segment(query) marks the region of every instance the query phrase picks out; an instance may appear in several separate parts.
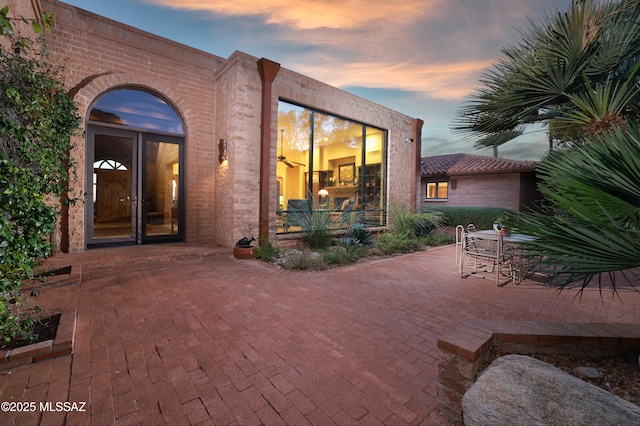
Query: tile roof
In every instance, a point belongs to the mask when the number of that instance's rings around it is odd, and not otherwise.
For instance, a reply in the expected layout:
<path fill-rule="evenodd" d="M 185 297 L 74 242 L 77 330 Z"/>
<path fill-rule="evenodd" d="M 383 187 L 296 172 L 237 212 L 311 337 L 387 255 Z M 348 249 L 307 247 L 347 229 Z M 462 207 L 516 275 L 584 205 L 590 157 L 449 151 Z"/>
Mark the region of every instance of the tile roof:
<path fill-rule="evenodd" d="M 423 177 L 439 175 L 459 175 L 482 174 L 510 173 L 517 172 L 530 172 L 535 170 L 536 162 L 532 161 L 513 160 L 509 159 L 474 155 L 458 153 L 438 156 L 424 157 L 422 159 L 421 173 Z"/>

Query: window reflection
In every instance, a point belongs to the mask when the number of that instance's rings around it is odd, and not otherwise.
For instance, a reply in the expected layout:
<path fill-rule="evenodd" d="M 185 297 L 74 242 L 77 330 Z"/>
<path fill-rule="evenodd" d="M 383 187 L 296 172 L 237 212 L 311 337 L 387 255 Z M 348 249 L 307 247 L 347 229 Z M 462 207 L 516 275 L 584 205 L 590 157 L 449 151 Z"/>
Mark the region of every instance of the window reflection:
<path fill-rule="evenodd" d="M 426 195 L 427 199 L 448 199 L 448 181 L 441 181 L 439 182 L 427 182 L 427 193 Z"/>
<path fill-rule="evenodd" d="M 318 223 L 331 228 L 346 228 L 357 225 L 369 227 L 385 225 L 387 220 L 384 213 L 385 199 L 385 155 L 387 132 L 381 129 L 281 101 L 279 105 L 278 124 L 277 199 L 278 212 L 277 232 L 298 232 L 307 230 Z"/>
<path fill-rule="evenodd" d="M 121 89 L 107 93 L 98 100 L 90 112 L 90 120 L 150 130 L 179 134 L 184 134 L 182 121 L 176 112 L 163 99 L 141 90 Z"/>
<path fill-rule="evenodd" d="M 144 196 L 144 209 L 146 217 L 146 236 L 173 234 L 179 232 L 179 205 L 178 200 L 180 195 L 178 191 L 179 185 L 179 145 L 175 143 L 159 141 L 146 141 L 146 166 L 144 178 L 146 183 L 146 190 Z"/>

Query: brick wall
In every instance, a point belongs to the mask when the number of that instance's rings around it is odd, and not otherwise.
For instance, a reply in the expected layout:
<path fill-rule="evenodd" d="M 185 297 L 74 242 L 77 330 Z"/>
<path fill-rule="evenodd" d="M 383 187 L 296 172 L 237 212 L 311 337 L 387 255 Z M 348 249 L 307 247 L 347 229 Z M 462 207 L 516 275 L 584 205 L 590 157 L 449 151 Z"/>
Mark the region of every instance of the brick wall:
<path fill-rule="evenodd" d="M 227 246 L 233 246 L 238 240 L 258 233 L 258 216 L 260 196 L 259 178 L 260 168 L 261 83 L 257 68 L 257 58 L 235 51 L 218 73 L 217 84 L 216 140 L 227 139 L 228 162 L 221 165 L 217 163 L 215 214 L 215 227 L 226 231 L 219 235 L 218 243 Z"/>
<path fill-rule="evenodd" d="M 456 190 L 450 186 L 449 191 L 448 205 L 490 207 L 503 207 L 518 211 L 520 203 L 520 176 L 517 172 L 508 174 L 486 175 L 456 176 L 452 176 L 450 180 L 457 179 Z"/>
<path fill-rule="evenodd" d="M 506 173 L 502 174 L 468 175 L 460 176 L 450 176 L 447 202 L 426 200 L 426 184 L 427 180 L 423 179 L 421 185 L 422 206 L 463 206 L 486 207 L 500 207 L 515 210 L 520 210 L 523 200 L 523 194 L 530 194 L 521 188 L 521 178 L 519 173 Z M 454 190 L 452 182 L 455 178 L 457 187 Z"/>
<path fill-rule="evenodd" d="M 260 188 L 260 120 L 262 97 L 262 85 L 257 67 L 258 58 L 236 51 L 218 72 L 216 108 L 216 140 L 226 139 L 228 143 L 229 164 L 219 165 L 216 183 L 216 209 L 215 226 L 233 231 L 220 236 L 220 243 L 228 247 L 244 236 L 257 235 Z M 271 157 L 269 168 L 274 172 L 269 188 L 270 212 L 276 212 L 276 182 L 275 178 L 278 130 L 278 100 L 282 99 L 335 114 L 388 130 L 389 134 L 388 155 L 388 195 L 390 203 L 410 204 L 410 191 L 412 178 L 410 172 L 412 145 L 403 141 L 411 135 L 411 118 L 339 89 L 281 67 L 273 85 L 270 149 Z M 275 238 L 275 214 L 271 214 L 269 224 L 269 234 L 271 239 Z"/>
<path fill-rule="evenodd" d="M 131 87 L 145 89 L 167 100 L 183 119 L 186 133 L 185 149 L 186 161 L 186 241 L 210 243 L 215 241 L 216 236 L 213 224 L 213 199 L 214 153 L 215 71 L 224 60 L 220 58 L 153 35 L 54 0 L 42 0 L 42 10 L 52 12 L 56 18 L 56 24 L 52 32 L 46 34 L 46 41 L 51 60 L 65 67 L 65 83 L 68 88 L 72 88 L 89 76 L 95 76 L 78 91 L 74 99 L 79 108 L 79 115 L 85 120 L 93 103 L 104 93 L 118 87 Z M 70 252 L 84 251 L 84 203 L 70 208 L 69 217 Z M 72 154 L 78 165 L 78 175 L 81 179 L 85 174 L 85 139 L 81 135 L 72 139 L 75 146 Z M 78 193 L 84 189 L 83 181 L 74 182 L 74 190 Z"/>
<path fill-rule="evenodd" d="M 45 34 L 51 62 L 65 66 L 65 81 L 68 88 L 76 92 L 74 98 L 84 123 L 94 102 L 109 90 L 123 87 L 144 89 L 168 101 L 183 119 L 185 130 L 185 193 L 186 241 L 231 246 L 242 237 L 257 234 L 260 187 L 261 80 L 257 68 L 257 58 L 237 51 L 227 60 L 145 32 L 54 0 L 42 0 L 42 10 L 53 13 L 57 22 L 51 33 Z M 274 178 L 269 188 L 271 201 L 270 236 L 275 237 L 275 184 L 278 99 L 285 99 L 388 130 L 388 162 L 387 199 L 390 204 L 411 204 L 411 181 L 418 178 L 410 174 L 413 145 L 403 140 L 412 137 L 411 118 L 402 114 L 282 67 L 273 85 L 271 151 L 270 167 Z M 85 205 L 81 203 L 69 209 L 69 252 L 83 251 L 85 242 Z M 73 191 L 79 195 L 84 189 L 86 150 L 84 135 L 78 135 L 71 140 L 74 145 L 72 155 L 77 163 L 79 180 L 73 183 Z M 227 140 L 228 162 L 218 164 L 218 142 L 221 138 Z"/>
<path fill-rule="evenodd" d="M 257 235 L 259 206 L 260 128 L 262 87 L 257 67 L 258 58 L 236 51 L 218 72 L 217 91 L 216 141 L 222 138 L 228 141 L 228 164 L 219 165 L 216 178 L 215 227 L 221 227 L 230 231 L 220 237 L 220 243 L 228 247 L 244 236 Z M 273 172 L 269 188 L 270 212 L 270 240 L 275 238 L 276 185 L 275 174 L 276 166 L 278 103 L 280 99 L 325 111 L 388 130 L 388 199 L 391 204 L 411 204 L 410 187 L 412 178 L 410 174 L 412 145 L 403 140 L 411 135 L 411 118 L 407 116 L 282 67 L 273 83 L 271 130 L 271 153 L 270 168 Z"/>

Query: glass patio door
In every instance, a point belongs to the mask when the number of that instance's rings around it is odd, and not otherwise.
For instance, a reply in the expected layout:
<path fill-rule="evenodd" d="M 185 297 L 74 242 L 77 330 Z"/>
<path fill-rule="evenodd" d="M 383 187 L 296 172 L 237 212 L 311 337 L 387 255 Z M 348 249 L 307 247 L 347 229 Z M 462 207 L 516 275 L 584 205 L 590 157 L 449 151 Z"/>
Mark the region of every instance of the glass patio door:
<path fill-rule="evenodd" d="M 183 189 L 182 168 L 180 163 L 182 144 L 182 138 L 162 136 L 147 134 L 142 134 L 141 147 L 141 159 L 142 169 L 139 192 L 142 196 L 140 206 L 140 216 L 141 222 L 139 228 L 141 232 L 139 238 L 143 242 L 181 240 L 183 232 L 183 196 Z"/>
<path fill-rule="evenodd" d="M 137 162 L 137 137 L 135 132 L 112 129 L 99 129 L 91 127 L 87 131 L 88 141 L 87 151 L 86 214 L 87 244 L 128 243 L 136 243 L 137 180 L 136 166 Z"/>
<path fill-rule="evenodd" d="M 87 195 L 86 224 L 87 246 L 114 244 L 142 244 L 152 242 L 181 241 L 184 233 L 182 159 L 183 139 L 117 129 L 89 126 L 87 133 Z"/>

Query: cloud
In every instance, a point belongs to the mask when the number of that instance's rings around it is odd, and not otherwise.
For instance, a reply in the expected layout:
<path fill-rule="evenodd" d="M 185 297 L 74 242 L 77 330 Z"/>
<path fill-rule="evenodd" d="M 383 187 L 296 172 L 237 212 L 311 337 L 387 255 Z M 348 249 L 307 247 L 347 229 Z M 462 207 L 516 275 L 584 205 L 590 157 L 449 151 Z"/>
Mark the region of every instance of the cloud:
<path fill-rule="evenodd" d="M 480 75 L 496 61 L 500 49 L 514 34 L 514 25 L 524 24 L 528 15 L 538 15 L 555 3 L 569 0 L 539 0 L 533 3 L 528 0 L 405 0 L 401 1 L 375 0 L 273 0 L 266 2 L 249 0 L 142 0 L 148 3 L 172 8 L 176 10 L 195 12 L 221 22 L 225 19 L 251 18 L 254 27 L 231 32 L 226 38 L 235 39 L 238 46 L 251 46 L 262 54 L 274 52 L 269 58 L 280 62 L 286 67 L 338 87 L 356 86 L 418 91 L 435 100 L 463 100 L 477 88 Z"/>
<path fill-rule="evenodd" d="M 418 0 L 406 0 L 402 2 L 391 2 L 383 0 L 273 0 L 266 2 L 257 2 L 253 0 L 182 0 L 178 3 L 173 0 L 145 0 L 149 3 L 166 6 L 177 9 L 189 10 L 208 11 L 218 14 L 233 15 L 265 15 L 265 23 L 280 25 L 302 30 L 321 28 L 338 28 L 343 29 L 360 27 L 376 21 L 383 21 L 387 24 L 394 24 L 406 22 L 411 20 L 416 11 L 423 11 L 436 8 L 442 0 L 426 2 Z"/>
<path fill-rule="evenodd" d="M 318 64 L 309 64 L 305 62 L 290 64 L 298 71 L 338 87 L 355 86 L 373 87 L 387 89 L 395 89 L 421 92 L 434 99 L 451 100 L 459 100 L 471 93 L 478 85 L 477 80 L 481 72 L 489 66 L 490 62 L 483 61 L 439 64 L 397 63 L 378 62 L 366 63 L 340 63 L 333 60 L 328 63 Z M 341 73 L 336 73 L 335 69 L 340 69 Z"/>
<path fill-rule="evenodd" d="M 195 35 L 188 31 L 194 46 L 222 55 L 238 50 L 279 62 L 287 68 L 340 88 L 356 88 L 368 98 L 414 117 L 423 118 L 425 125 L 423 131 L 424 153 L 474 152 L 473 143 L 450 130 L 460 105 L 477 89 L 481 87 L 480 78 L 500 57 L 500 49 L 511 45 L 520 38 L 516 28 L 527 28 L 529 18 L 536 20 L 558 9 L 565 10 L 572 0 L 400 0 L 273 0 L 266 2 L 244 0 L 136 0 L 144 3 L 171 9 L 174 16 L 200 30 Z M 545 149 L 545 137 L 542 133 L 501 147 L 500 154 L 518 158 L 525 156 L 536 158 Z M 491 155 L 490 150 L 479 153 Z M 380 94 L 390 95 L 379 99 Z"/>

